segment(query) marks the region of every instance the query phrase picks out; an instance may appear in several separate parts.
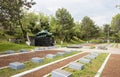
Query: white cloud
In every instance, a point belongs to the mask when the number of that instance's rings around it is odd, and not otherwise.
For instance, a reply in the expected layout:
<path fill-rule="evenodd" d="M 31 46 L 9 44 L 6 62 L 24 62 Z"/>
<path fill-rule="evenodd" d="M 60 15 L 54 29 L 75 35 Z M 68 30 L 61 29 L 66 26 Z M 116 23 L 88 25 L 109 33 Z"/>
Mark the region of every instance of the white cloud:
<path fill-rule="evenodd" d="M 94 16 L 96 17 L 91 17 L 91 20 L 92 18 L 95 22 L 95 23 L 100 25 L 101 26 L 104 24 L 109 24 L 109 21 L 107 17 L 105 16 Z"/>
<path fill-rule="evenodd" d="M 51 15 L 51 14 L 54 15 L 57 9 L 62 7 L 67 9 L 72 15 L 76 21 L 80 21 L 84 16 L 88 16 L 92 18 L 96 23 L 96 24 L 101 25 L 105 23 L 110 23 L 112 16 L 115 15 L 115 14 L 120 12 L 120 10 L 119 10 L 114 6 L 119 3 L 118 2 L 117 0 L 34 0 L 37 4 L 33 6 L 32 11 L 33 9 L 36 13 L 36 11 L 40 11 L 46 14 Z M 119 2 L 120 4 L 120 1 Z"/>

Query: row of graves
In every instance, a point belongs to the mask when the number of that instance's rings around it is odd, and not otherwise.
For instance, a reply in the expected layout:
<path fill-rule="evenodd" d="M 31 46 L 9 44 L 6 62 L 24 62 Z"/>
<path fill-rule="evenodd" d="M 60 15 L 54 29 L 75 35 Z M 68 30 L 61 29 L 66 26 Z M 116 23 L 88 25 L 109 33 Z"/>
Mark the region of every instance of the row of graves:
<path fill-rule="evenodd" d="M 83 48 L 88 49 L 92 49 L 92 47 L 95 47 L 93 49 L 96 48 L 101 50 L 105 50 L 109 49 L 105 46 L 97 46 L 97 47 L 90 45 L 92 46 L 88 45 L 83 45 L 85 44 L 81 45 L 77 45 L 67 46 L 67 48 Z"/>
<path fill-rule="evenodd" d="M 95 59 L 96 59 L 96 57 L 101 53 L 93 52 L 92 53 L 85 56 L 81 58 L 77 61 L 69 63 L 66 67 L 69 68 L 79 71 L 79 70 L 83 70 L 85 68 L 85 64 L 89 64 L 93 62 L 90 62 Z M 56 69 L 51 72 L 51 77 L 72 77 L 72 73 L 64 70 L 64 68 L 60 68 L 62 69 Z"/>
<path fill-rule="evenodd" d="M 31 62 L 35 63 L 39 63 L 43 62 L 45 58 L 47 58 L 52 59 L 58 56 L 65 56 L 63 55 L 68 54 L 72 52 L 76 52 L 73 50 L 70 50 L 62 52 L 58 52 L 55 54 L 47 54 L 44 58 L 36 57 L 31 58 Z M 9 63 L 9 68 L 12 69 L 18 70 L 24 68 L 25 68 L 25 64 L 20 62 L 12 62 L 14 63 Z"/>
<path fill-rule="evenodd" d="M 30 53 L 28 52 L 32 50 L 21 49 L 17 51 L 11 50 L 7 50 L 9 51 L 4 52 L 4 54 L 8 54 L 21 53 Z M 43 51 L 53 49 L 57 47 L 53 46 L 49 46 L 47 47 L 37 47 L 32 51 Z"/>

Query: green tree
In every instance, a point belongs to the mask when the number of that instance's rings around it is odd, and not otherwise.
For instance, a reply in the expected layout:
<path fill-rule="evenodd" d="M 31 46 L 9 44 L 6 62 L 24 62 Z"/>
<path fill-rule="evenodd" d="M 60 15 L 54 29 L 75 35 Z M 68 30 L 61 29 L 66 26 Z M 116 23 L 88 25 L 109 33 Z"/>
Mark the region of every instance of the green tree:
<path fill-rule="evenodd" d="M 108 24 L 104 24 L 103 26 L 103 30 L 105 39 L 108 39 L 110 32 L 110 25 Z"/>
<path fill-rule="evenodd" d="M 60 37 L 59 37 L 61 32 L 62 28 L 58 23 L 57 25 L 57 22 L 55 18 L 56 17 L 51 16 L 50 19 L 50 32 L 52 32 L 57 40 L 59 38 L 60 39 Z"/>
<path fill-rule="evenodd" d="M 21 21 L 21 20 L 23 16 L 23 8 L 30 9 L 28 8 L 32 8 L 30 7 L 35 4 L 33 1 L 34 0 L 29 1 L 25 0 L 11 0 L 13 1 L 9 0 L 0 0 L 0 20 L 1 26 L 5 27 L 3 28 L 8 28 L 10 25 L 10 31 L 12 27 L 14 27 L 15 29 L 16 25 L 20 25 L 20 27 L 23 33 L 23 37 L 26 38 L 26 33 L 25 29 L 24 29 L 22 24 Z M 14 26 L 12 26 L 13 24 Z"/>
<path fill-rule="evenodd" d="M 97 29 L 96 24 L 95 26 L 93 20 L 86 16 L 82 19 L 81 26 L 81 32 L 82 38 L 88 40 L 95 36 L 95 35 L 97 31 Z"/>
<path fill-rule="evenodd" d="M 38 17 L 39 15 L 39 20 L 38 20 L 40 28 L 42 28 L 39 30 L 48 30 L 49 32 L 49 16 L 42 14 L 44 13 L 39 13 Z"/>
<path fill-rule="evenodd" d="M 62 28 L 60 35 L 61 39 L 61 40 L 65 41 L 69 41 L 69 38 L 68 40 L 70 33 L 71 35 L 71 30 L 74 25 L 74 21 L 71 15 L 65 8 L 60 8 L 62 9 L 58 9 L 56 12 L 56 16 L 57 24 L 59 24 Z"/>
<path fill-rule="evenodd" d="M 119 35 L 120 29 L 120 14 L 115 15 L 112 19 L 111 24 L 111 29 L 113 33 L 112 38 L 113 36 L 114 40 L 118 42 L 119 41 L 120 41 Z"/>
<path fill-rule="evenodd" d="M 120 14 L 115 15 L 112 19 L 111 24 L 112 29 L 118 31 L 116 32 L 120 31 Z"/>

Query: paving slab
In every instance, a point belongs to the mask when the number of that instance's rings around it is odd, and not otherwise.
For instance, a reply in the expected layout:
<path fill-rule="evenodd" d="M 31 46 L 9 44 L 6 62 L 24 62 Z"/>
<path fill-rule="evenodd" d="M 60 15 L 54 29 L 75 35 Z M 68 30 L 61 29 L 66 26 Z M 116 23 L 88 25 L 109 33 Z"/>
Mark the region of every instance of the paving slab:
<path fill-rule="evenodd" d="M 57 70 L 53 70 L 52 73 L 52 77 L 72 77 L 72 73 L 59 69 L 55 69 Z"/>
<path fill-rule="evenodd" d="M 111 54 L 111 55 L 106 65 L 105 66 L 105 67 L 102 73 L 101 77 L 120 77 L 120 54 Z"/>

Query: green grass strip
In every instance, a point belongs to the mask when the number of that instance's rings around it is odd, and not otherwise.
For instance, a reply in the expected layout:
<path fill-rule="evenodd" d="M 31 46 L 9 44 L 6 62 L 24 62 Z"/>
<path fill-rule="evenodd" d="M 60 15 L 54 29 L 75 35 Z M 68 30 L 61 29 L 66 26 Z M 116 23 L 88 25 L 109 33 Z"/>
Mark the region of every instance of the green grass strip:
<path fill-rule="evenodd" d="M 79 70 L 81 71 L 70 69 L 72 68 L 65 67 L 64 70 L 72 73 L 73 77 L 94 77 L 97 72 L 104 61 L 108 54 L 107 53 L 103 53 L 99 55 L 96 59 L 92 60 L 92 63 L 91 64 L 87 64 L 83 67 L 86 67 L 82 70 Z"/>
<path fill-rule="evenodd" d="M 8 68 L 2 69 L 0 71 L 0 77 L 9 77 L 16 74 L 21 73 L 21 72 L 29 70 L 36 67 L 41 66 L 54 61 L 67 57 L 81 52 L 82 51 L 78 51 L 76 52 L 72 52 L 68 54 L 66 54 L 63 56 L 58 56 L 53 59 L 51 59 L 45 58 L 43 62 L 39 63 L 34 63 L 30 61 L 25 63 L 25 68 L 24 69 L 16 70 Z"/>
<path fill-rule="evenodd" d="M 28 46 L 24 44 L 18 44 L 7 42 L 3 42 L 1 43 L 0 44 L 0 53 L 3 52 L 4 52 L 8 50 L 13 50 L 26 49 L 33 49 L 35 47 L 33 46 Z"/>

